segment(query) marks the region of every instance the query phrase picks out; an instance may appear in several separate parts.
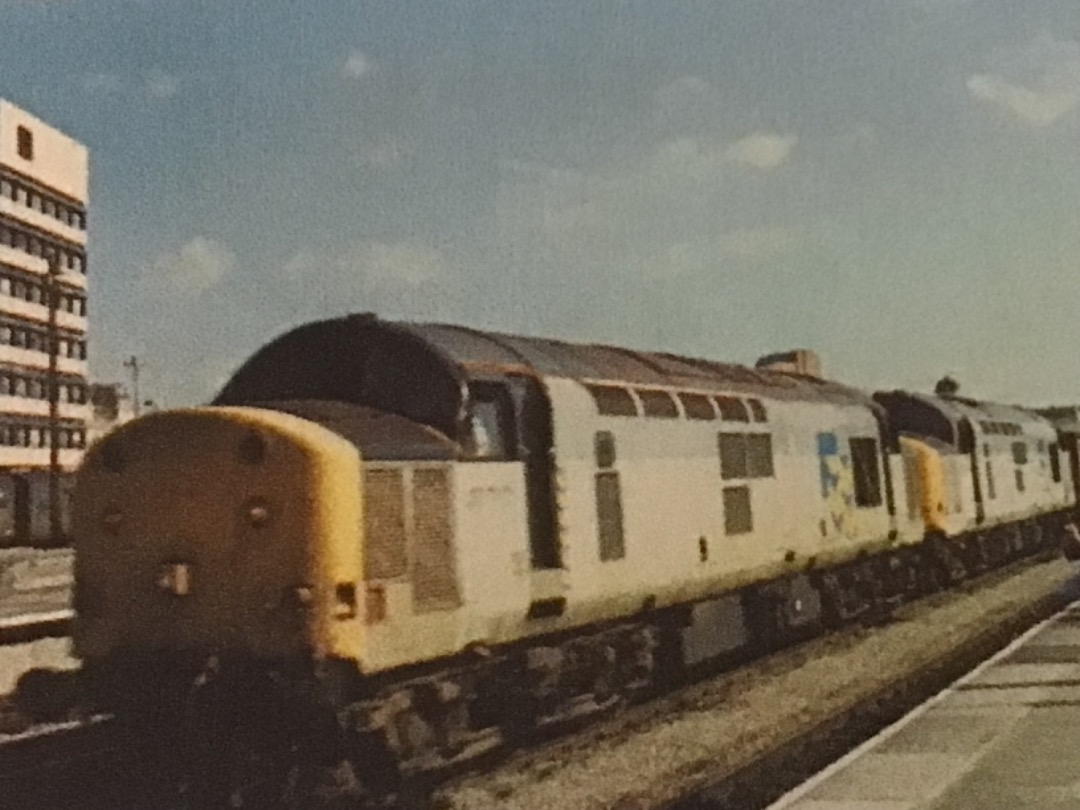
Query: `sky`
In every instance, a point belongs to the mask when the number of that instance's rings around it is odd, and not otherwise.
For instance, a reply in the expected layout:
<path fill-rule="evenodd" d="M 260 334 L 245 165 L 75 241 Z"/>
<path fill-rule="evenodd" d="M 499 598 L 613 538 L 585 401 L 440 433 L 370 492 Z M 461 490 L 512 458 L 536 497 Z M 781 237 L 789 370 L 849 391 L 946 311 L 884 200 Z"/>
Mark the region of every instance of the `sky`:
<path fill-rule="evenodd" d="M 124 381 L 124 357 L 140 359 L 142 395 L 168 407 L 206 402 L 257 347 L 301 322 L 353 312 L 672 352 L 748 364 L 770 352 L 805 346 L 820 354 L 826 376 L 869 389 L 929 390 L 947 372 L 968 396 L 1034 405 L 1080 403 L 1080 8 L 1076 0 L 560 0 L 285 1 L 281 0 L 0 0 L 0 95 L 87 144 L 91 163 L 89 296 L 91 375 L 97 381 Z"/>

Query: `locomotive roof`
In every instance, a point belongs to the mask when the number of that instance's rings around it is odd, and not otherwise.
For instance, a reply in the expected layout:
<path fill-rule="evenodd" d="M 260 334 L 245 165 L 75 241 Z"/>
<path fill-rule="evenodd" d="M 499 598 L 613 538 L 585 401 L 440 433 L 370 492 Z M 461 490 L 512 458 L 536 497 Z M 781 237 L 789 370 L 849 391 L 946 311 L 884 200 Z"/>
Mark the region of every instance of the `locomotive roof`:
<path fill-rule="evenodd" d="M 639 351 L 615 346 L 578 343 L 508 334 L 454 325 L 388 322 L 366 314 L 310 323 L 294 329 L 264 347 L 233 378 L 218 398 L 230 402 L 245 371 L 263 357 L 267 373 L 274 373 L 272 356 L 286 356 L 289 345 L 302 343 L 308 347 L 307 362 L 342 362 L 344 354 L 364 355 L 368 362 L 399 363 L 416 358 L 418 351 L 456 375 L 461 383 L 476 378 L 490 379 L 509 374 L 568 378 L 585 382 L 742 392 L 781 399 L 820 401 L 875 407 L 867 393 L 835 382 L 788 373 L 657 352 Z"/>

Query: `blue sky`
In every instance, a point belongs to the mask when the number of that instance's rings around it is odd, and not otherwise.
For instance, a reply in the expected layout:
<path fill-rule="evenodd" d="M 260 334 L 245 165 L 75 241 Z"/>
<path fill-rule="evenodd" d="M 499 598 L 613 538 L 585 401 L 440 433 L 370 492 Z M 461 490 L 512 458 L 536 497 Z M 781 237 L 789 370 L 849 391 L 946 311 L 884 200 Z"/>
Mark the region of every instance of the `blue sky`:
<path fill-rule="evenodd" d="M 96 379 L 123 379 L 122 358 L 135 352 L 144 363 L 144 393 L 170 406 L 204 402 L 253 349 L 294 324 L 350 311 L 680 352 L 747 364 L 767 352 L 804 345 L 820 352 L 827 375 L 862 386 L 926 389 L 951 372 L 969 395 L 1034 404 L 1080 401 L 1080 5 L 1073 0 L 712 0 L 705 2 L 441 0 L 398 2 L 7 0 L 0 4 L 0 93 L 91 147 L 91 364 Z"/>

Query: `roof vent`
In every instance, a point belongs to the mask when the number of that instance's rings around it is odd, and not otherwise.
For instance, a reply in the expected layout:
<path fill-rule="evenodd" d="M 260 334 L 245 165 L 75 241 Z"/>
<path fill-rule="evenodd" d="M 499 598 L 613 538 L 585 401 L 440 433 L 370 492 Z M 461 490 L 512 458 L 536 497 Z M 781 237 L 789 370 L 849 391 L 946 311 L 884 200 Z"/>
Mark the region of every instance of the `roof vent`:
<path fill-rule="evenodd" d="M 789 351 L 772 354 L 761 357 L 756 363 L 756 368 L 808 376 L 816 378 L 822 378 L 820 357 L 814 352 L 806 349 L 797 349 Z"/>

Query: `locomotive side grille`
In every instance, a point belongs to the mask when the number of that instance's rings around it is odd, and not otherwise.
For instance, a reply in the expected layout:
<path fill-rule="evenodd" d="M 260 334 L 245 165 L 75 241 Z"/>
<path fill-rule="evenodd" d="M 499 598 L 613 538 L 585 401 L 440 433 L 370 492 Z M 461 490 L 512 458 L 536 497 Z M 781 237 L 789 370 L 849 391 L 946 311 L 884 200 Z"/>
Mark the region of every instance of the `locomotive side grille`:
<path fill-rule="evenodd" d="M 408 564 L 404 508 L 405 500 L 405 491 L 402 471 L 397 469 L 369 469 L 365 475 L 364 521 L 366 543 L 365 580 L 389 579 L 404 576 L 408 570 Z"/>
<path fill-rule="evenodd" d="M 456 608 L 461 604 L 454 557 L 451 488 L 447 471 L 443 469 L 415 469 L 412 478 L 413 512 L 413 558 L 412 581 L 414 612 L 419 613 Z"/>
<path fill-rule="evenodd" d="M 920 514 L 920 473 L 918 459 L 914 451 L 905 449 L 902 456 L 904 464 L 908 516 L 909 520 L 914 521 L 918 519 Z"/>

